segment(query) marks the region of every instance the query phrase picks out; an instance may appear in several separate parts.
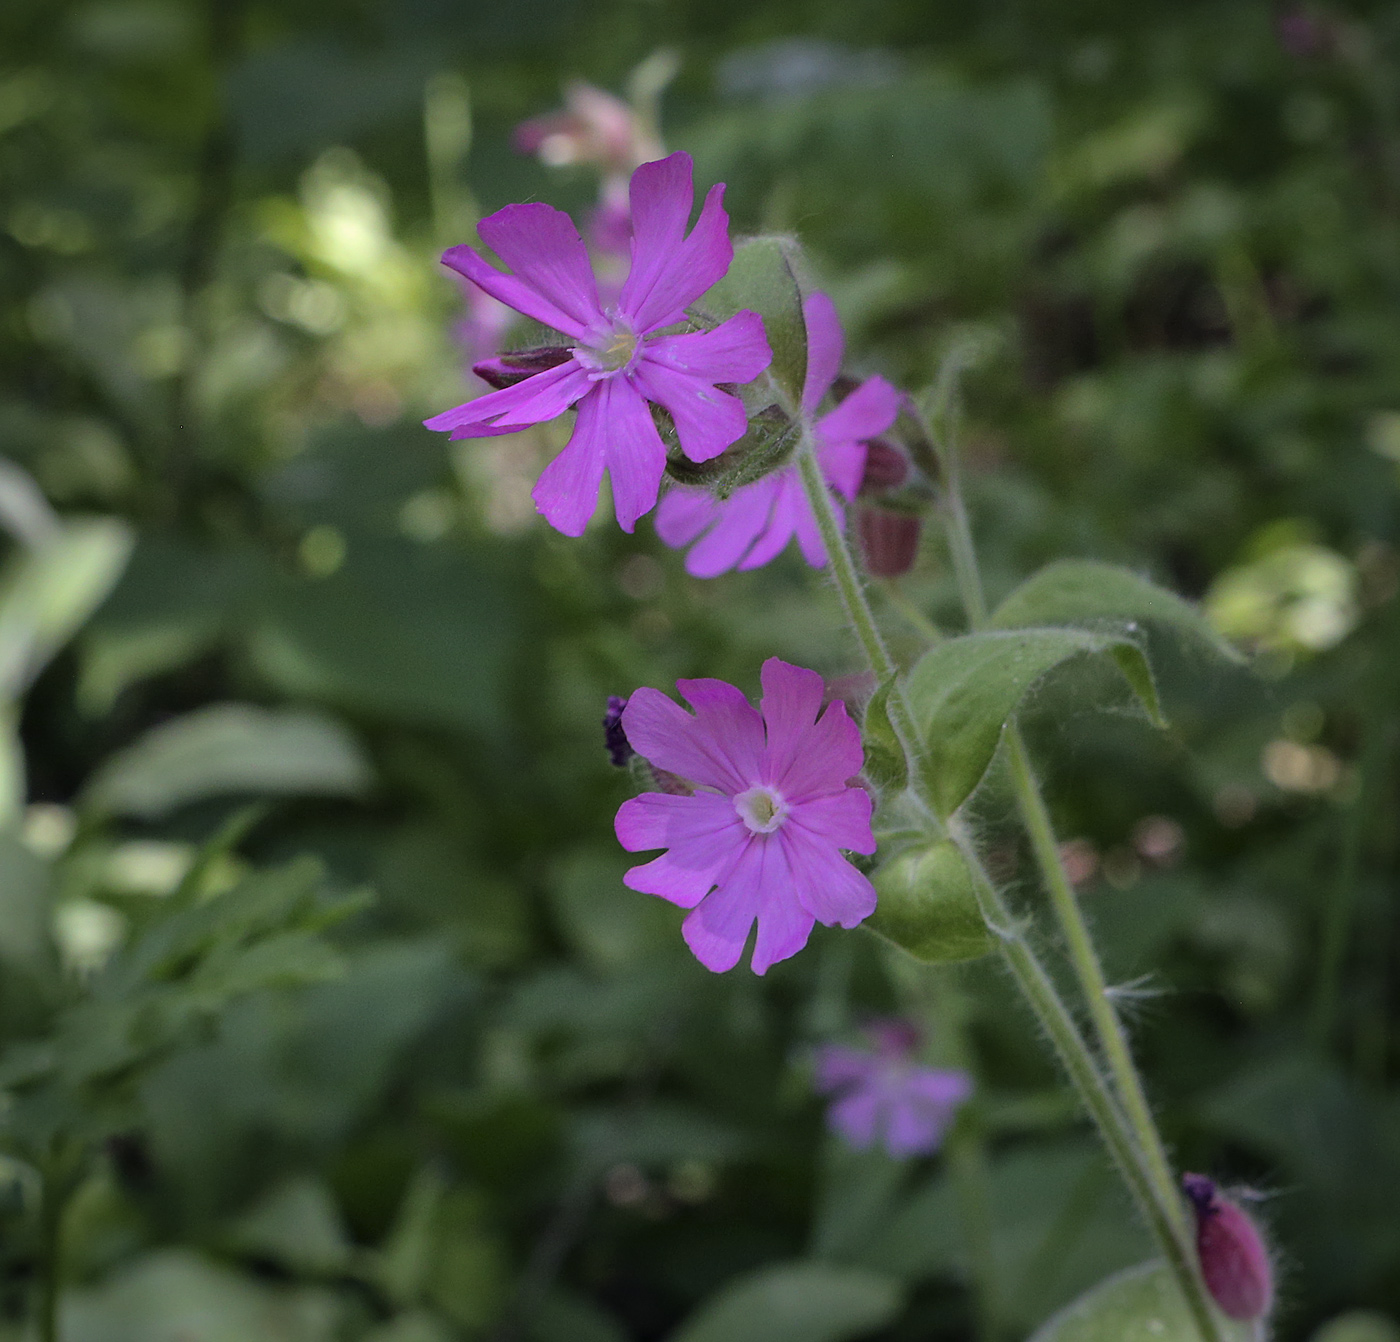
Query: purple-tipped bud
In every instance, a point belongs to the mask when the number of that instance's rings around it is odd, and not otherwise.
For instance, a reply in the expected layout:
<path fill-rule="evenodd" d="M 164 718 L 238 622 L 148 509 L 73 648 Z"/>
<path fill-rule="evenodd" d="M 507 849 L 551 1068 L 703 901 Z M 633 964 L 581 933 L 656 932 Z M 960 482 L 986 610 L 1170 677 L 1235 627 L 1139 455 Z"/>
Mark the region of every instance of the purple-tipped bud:
<path fill-rule="evenodd" d="M 1222 1195 L 1217 1185 L 1206 1176 L 1187 1173 L 1182 1176 L 1182 1186 L 1195 1211 L 1197 1250 L 1205 1283 L 1217 1305 L 1229 1318 L 1245 1321 L 1266 1317 L 1274 1304 L 1272 1270 L 1265 1244 L 1255 1224 L 1236 1203 Z"/>
<path fill-rule="evenodd" d="M 607 708 L 603 722 L 605 744 L 612 764 L 617 767 L 626 767 L 635 753 L 628 740 L 622 724 L 622 715 L 628 700 L 620 696 L 613 695 L 608 697 Z"/>
<path fill-rule="evenodd" d="M 554 347 L 542 347 L 510 352 L 474 363 L 472 371 L 476 376 L 497 390 L 513 386 L 538 373 L 560 366 L 573 357 L 572 349 L 564 346 Z"/>
<path fill-rule="evenodd" d="M 867 570 L 873 577 L 897 577 L 909 572 L 916 561 L 922 525 L 921 518 L 914 514 L 862 506 L 859 510 L 859 529 Z"/>
<path fill-rule="evenodd" d="M 865 466 L 859 489 L 861 495 L 866 496 L 896 489 L 903 485 L 910 475 L 911 467 L 908 456 L 897 446 L 882 437 L 868 441 Z"/>

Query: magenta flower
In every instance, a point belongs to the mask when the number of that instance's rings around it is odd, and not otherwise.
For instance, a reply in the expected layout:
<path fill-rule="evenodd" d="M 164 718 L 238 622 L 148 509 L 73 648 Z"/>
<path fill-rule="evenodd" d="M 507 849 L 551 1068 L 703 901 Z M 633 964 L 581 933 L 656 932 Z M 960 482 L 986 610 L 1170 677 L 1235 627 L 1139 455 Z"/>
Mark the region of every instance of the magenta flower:
<path fill-rule="evenodd" d="M 658 333 L 685 320 L 685 310 L 726 273 L 733 256 L 720 184 L 710 190 L 693 231 L 685 233 L 693 199 L 691 159 L 683 153 L 639 167 L 630 179 L 634 230 L 629 273 L 615 305 L 603 308 L 584 244 L 566 215 L 542 203 L 510 205 L 479 222 L 479 235 L 515 273 L 497 271 L 468 246 L 450 248 L 442 259 L 492 296 L 576 342 L 553 351 L 537 351 L 530 375 L 520 379 L 521 360 L 490 360 L 479 367 L 502 388 L 426 421 L 426 426 L 460 439 L 509 433 L 578 408 L 570 442 L 543 472 L 532 493 L 538 509 L 561 533 L 580 536 L 593 512 L 605 469 L 611 478 L 617 521 L 628 533 L 656 501 L 667 454 L 647 402 L 661 406 L 674 421 L 682 452 L 696 463 L 712 459 L 743 434 L 748 420 L 742 402 L 715 385 L 752 381 L 772 359 L 758 315 L 743 310 L 713 330 L 667 335 Z"/>
<path fill-rule="evenodd" d="M 688 797 L 649 792 L 625 802 L 615 819 L 618 839 L 629 852 L 665 848 L 668 852 L 625 873 L 624 884 L 692 910 L 682 926 L 685 939 L 700 962 L 717 973 L 737 964 L 756 918 L 758 927 L 751 965 L 758 975 L 805 946 L 815 922 L 852 928 L 874 911 L 877 896 L 869 881 L 846 860 L 841 850 L 874 853 L 870 794 L 848 783 L 864 763 L 860 735 L 842 703 L 833 702 L 822 713 L 823 681 L 818 674 L 771 657 L 762 668 L 763 699 L 757 712 L 735 687 L 715 679 L 681 680 L 677 687 L 696 710 L 693 717 L 660 691 L 642 687 L 631 696 L 621 719 L 629 744 L 655 767 L 691 781 L 698 789 Z"/>
<path fill-rule="evenodd" d="M 1234 1201 L 1224 1196 L 1210 1177 L 1188 1173 L 1182 1176 L 1182 1186 L 1195 1212 L 1197 1249 L 1203 1277 L 1212 1297 L 1227 1316 L 1240 1321 L 1264 1318 L 1272 1310 L 1274 1293 L 1272 1268 L 1265 1243 L 1253 1221 Z"/>
<path fill-rule="evenodd" d="M 919 1041 L 918 1031 L 906 1020 L 875 1021 L 865 1029 L 876 1051 L 834 1044 L 817 1049 L 815 1085 L 819 1091 L 837 1096 L 828 1113 L 828 1122 L 852 1147 L 864 1150 L 879 1141 L 893 1158 L 903 1158 L 935 1151 L 956 1111 L 972 1092 L 971 1078 L 960 1070 L 941 1070 L 918 1064 L 913 1060 Z"/>
<path fill-rule="evenodd" d="M 737 491 L 723 502 L 697 488 L 674 488 L 662 500 L 656 516 L 657 534 L 673 549 L 691 545 L 685 567 L 695 577 L 713 577 L 732 568 L 751 569 L 767 563 L 780 554 L 795 534 L 805 559 L 816 568 L 825 565 L 827 556 L 795 462 Z M 853 499 L 861 483 L 867 456 L 866 440 L 886 431 L 897 416 L 901 395 L 886 381 L 876 375 L 862 384 L 838 406 L 815 422 L 818 459 L 828 483 L 847 501 Z M 838 375 L 844 350 L 843 336 L 833 303 L 819 291 L 805 299 L 804 308 L 808 338 L 808 362 L 802 400 L 803 412 L 812 416 Z"/>

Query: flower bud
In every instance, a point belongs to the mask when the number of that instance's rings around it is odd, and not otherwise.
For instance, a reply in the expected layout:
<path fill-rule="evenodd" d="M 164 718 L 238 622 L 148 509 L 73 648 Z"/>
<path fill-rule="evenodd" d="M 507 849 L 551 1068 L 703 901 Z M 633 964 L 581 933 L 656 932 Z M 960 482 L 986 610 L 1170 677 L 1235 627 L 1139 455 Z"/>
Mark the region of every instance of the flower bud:
<path fill-rule="evenodd" d="M 875 438 L 868 441 L 865 466 L 859 489 L 861 495 L 866 496 L 900 488 L 907 480 L 911 471 L 911 465 L 907 455 L 897 446 L 885 438 Z"/>
<path fill-rule="evenodd" d="M 1272 1271 L 1266 1246 L 1255 1224 L 1236 1203 L 1220 1194 L 1218 1186 L 1206 1176 L 1187 1173 L 1182 1176 L 1182 1186 L 1195 1211 L 1197 1250 L 1205 1284 L 1220 1309 L 1230 1318 L 1243 1321 L 1263 1318 L 1270 1312 L 1273 1302 Z"/>
<path fill-rule="evenodd" d="M 874 577 L 896 577 L 911 571 L 917 556 L 922 524 L 921 518 L 915 514 L 862 506 L 859 510 L 859 528 L 867 570 Z"/>
<path fill-rule="evenodd" d="M 607 701 L 607 707 L 603 723 L 605 745 L 612 764 L 616 767 L 626 767 L 635 753 L 627 738 L 621 720 L 628 699 L 620 696 L 610 695 Z"/>
<path fill-rule="evenodd" d="M 495 389 L 503 389 L 517 384 L 536 374 L 561 365 L 573 357 L 572 348 L 565 346 L 550 346 L 509 352 L 475 363 L 472 370 L 476 376 Z"/>

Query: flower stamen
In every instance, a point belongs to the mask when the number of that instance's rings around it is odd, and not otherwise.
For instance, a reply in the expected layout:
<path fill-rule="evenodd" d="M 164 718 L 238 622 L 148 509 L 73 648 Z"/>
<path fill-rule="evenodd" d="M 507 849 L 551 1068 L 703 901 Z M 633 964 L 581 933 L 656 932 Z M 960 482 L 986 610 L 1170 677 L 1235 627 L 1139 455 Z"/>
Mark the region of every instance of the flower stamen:
<path fill-rule="evenodd" d="M 756 834 L 767 834 L 776 831 L 783 823 L 789 812 L 789 807 L 782 797 L 772 788 L 760 785 L 751 788 L 734 796 L 735 809 L 749 830 Z"/>

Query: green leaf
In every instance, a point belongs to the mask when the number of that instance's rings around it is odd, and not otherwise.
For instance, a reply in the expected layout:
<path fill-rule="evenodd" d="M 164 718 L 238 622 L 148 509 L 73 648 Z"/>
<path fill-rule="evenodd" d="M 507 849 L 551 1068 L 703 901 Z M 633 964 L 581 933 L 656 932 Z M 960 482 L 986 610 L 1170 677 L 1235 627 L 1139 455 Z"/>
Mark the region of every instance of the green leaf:
<path fill-rule="evenodd" d="M 108 759 L 89 784 L 83 801 L 93 810 L 147 819 L 157 818 L 191 802 L 233 793 L 306 794 L 355 797 L 363 795 L 373 782 L 370 766 L 355 740 L 341 724 L 325 715 L 303 710 L 268 710 L 248 704 L 213 704 L 155 728 L 131 746 Z"/>
<path fill-rule="evenodd" d="M 1040 628 L 1011 631 L 986 631 L 948 640 L 929 651 L 911 672 L 906 692 L 912 710 L 927 742 L 931 789 L 944 815 L 954 812 L 978 786 L 995 754 L 1003 730 L 1029 692 L 1051 669 L 1084 654 L 1105 654 L 1112 658 L 1156 726 L 1164 725 L 1150 668 L 1138 644 L 1126 635 L 1086 630 Z"/>
<path fill-rule="evenodd" d="M 1199 1342 L 1200 1334 L 1167 1266 L 1159 1262 L 1150 1262 L 1124 1270 L 1105 1280 L 1046 1322 L 1033 1336 L 1029 1342 Z M 1231 1342 L 1248 1342 L 1255 1336 L 1251 1324 L 1220 1320 L 1223 1336 Z"/>
<path fill-rule="evenodd" d="M 951 841 L 942 840 L 927 846 L 904 851 L 882 865 L 872 878 L 879 900 L 875 913 L 866 921 L 868 926 L 922 961 L 936 963 L 973 959 L 989 953 L 995 946 L 979 909 L 967 865 Z"/>
<path fill-rule="evenodd" d="M 1034 574 L 1004 600 L 991 617 L 991 626 L 1004 629 L 1051 625 L 1104 624 L 1108 622 L 1129 622 L 1129 630 L 1136 621 L 1164 624 L 1228 661 L 1242 662 L 1242 654 L 1218 634 L 1193 604 L 1124 568 L 1088 560 L 1055 561 Z"/>
<path fill-rule="evenodd" d="M 1378 1312 L 1367 1310 L 1353 1310 L 1332 1319 L 1313 1335 L 1312 1342 L 1400 1342 L 1400 1328 L 1393 1320 Z"/>
<path fill-rule="evenodd" d="M 130 527 L 115 519 L 92 519 L 68 522 L 44 542 L 19 553 L 8 565 L 0 592 L 0 695 L 10 699 L 22 692 L 107 596 L 127 563 L 135 539 Z"/>
<path fill-rule="evenodd" d="M 839 1342 L 877 1330 L 892 1321 L 902 1309 L 902 1289 L 894 1279 L 882 1273 L 824 1264 L 797 1262 L 764 1268 L 733 1281 L 710 1299 L 670 1337 L 669 1342 Z"/>
<path fill-rule="evenodd" d="M 699 311 L 719 322 L 744 309 L 755 311 L 762 318 L 773 357 L 770 373 L 794 406 L 800 406 L 807 365 L 807 334 L 802 309 L 802 297 L 796 274 L 797 242 L 789 237 L 764 236 L 737 243 L 729 271 L 697 304 Z"/>
<path fill-rule="evenodd" d="M 907 761 L 888 714 L 888 698 L 896 682 L 892 677 L 878 686 L 866 707 L 862 734 L 865 752 L 864 773 L 880 792 L 898 793 L 907 786 L 908 776 Z"/>

